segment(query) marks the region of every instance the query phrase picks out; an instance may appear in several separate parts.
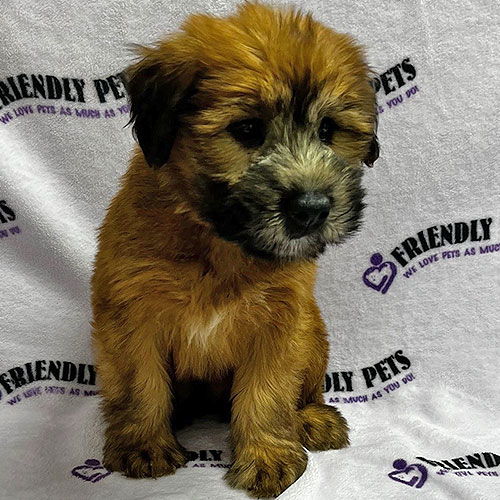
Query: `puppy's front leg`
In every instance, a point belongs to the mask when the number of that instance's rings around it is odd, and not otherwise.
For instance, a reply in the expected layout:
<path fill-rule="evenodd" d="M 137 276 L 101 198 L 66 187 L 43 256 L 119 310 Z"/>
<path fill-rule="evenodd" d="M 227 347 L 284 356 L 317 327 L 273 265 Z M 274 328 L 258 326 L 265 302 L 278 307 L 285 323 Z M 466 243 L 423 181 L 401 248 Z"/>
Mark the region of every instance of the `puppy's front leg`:
<path fill-rule="evenodd" d="M 113 320 L 101 321 L 94 330 L 94 340 L 96 349 L 98 374 L 101 380 L 104 414 L 107 426 L 105 436 L 104 457 L 103 464 L 112 471 L 122 471 L 129 477 L 155 477 L 170 474 L 186 462 L 185 452 L 172 433 L 170 422 L 172 407 L 171 383 L 163 354 L 156 334 L 157 326 L 152 315 L 153 321 L 145 321 L 141 326 L 133 325 L 128 332 L 125 324 L 114 324 Z"/>
<path fill-rule="evenodd" d="M 307 456 L 299 440 L 297 428 L 298 422 L 296 406 L 300 388 L 299 377 L 293 367 L 297 365 L 290 356 L 282 353 L 272 338 L 269 346 L 264 336 L 255 342 L 245 362 L 235 370 L 232 392 L 232 404 L 231 437 L 234 462 L 226 477 L 231 486 L 248 490 L 252 496 L 259 497 L 277 496 L 297 479 L 306 468 Z"/>

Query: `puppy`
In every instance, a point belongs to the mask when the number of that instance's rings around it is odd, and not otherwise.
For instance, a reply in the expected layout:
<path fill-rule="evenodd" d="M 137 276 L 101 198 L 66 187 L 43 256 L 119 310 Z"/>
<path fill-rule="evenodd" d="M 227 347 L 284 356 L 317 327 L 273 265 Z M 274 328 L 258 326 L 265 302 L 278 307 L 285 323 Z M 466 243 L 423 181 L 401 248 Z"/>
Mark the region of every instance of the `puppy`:
<path fill-rule="evenodd" d="M 315 259 L 329 244 L 339 243 L 358 228 L 363 205 L 362 163 L 372 164 L 377 157 L 375 94 L 370 83 L 371 74 L 360 48 L 348 35 L 337 34 L 299 11 L 247 3 L 226 20 L 206 15 L 190 16 L 180 31 L 151 48 L 139 48 L 140 60 L 125 72 L 133 125 L 138 144 L 119 192 L 113 200 L 100 231 L 99 246 L 92 283 L 93 335 L 106 423 L 104 465 L 132 477 L 156 477 L 172 473 L 186 462 L 186 453 L 174 435 L 172 425 L 174 407 L 188 400 L 189 387 L 204 381 L 230 401 L 232 465 L 227 474 L 228 483 L 257 497 L 277 496 L 302 474 L 308 461 L 304 447 L 313 450 L 337 449 L 348 445 L 348 427 L 337 409 L 324 404 L 322 388 L 328 357 L 327 334 L 313 295 L 316 270 Z"/>

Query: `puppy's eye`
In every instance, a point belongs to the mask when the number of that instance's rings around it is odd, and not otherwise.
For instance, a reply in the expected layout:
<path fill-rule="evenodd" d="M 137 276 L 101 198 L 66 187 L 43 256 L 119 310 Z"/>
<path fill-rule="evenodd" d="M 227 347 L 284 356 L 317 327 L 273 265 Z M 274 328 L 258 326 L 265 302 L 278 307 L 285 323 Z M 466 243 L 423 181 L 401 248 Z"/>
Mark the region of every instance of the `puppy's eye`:
<path fill-rule="evenodd" d="M 265 125 L 262 120 L 256 118 L 254 119 L 249 119 L 233 123 L 229 125 L 228 130 L 232 137 L 246 147 L 251 148 L 259 147 L 264 143 L 266 132 Z"/>
<path fill-rule="evenodd" d="M 321 121 L 318 133 L 320 140 L 324 143 L 329 144 L 332 140 L 333 134 L 337 127 L 335 123 L 331 118 L 325 117 Z"/>

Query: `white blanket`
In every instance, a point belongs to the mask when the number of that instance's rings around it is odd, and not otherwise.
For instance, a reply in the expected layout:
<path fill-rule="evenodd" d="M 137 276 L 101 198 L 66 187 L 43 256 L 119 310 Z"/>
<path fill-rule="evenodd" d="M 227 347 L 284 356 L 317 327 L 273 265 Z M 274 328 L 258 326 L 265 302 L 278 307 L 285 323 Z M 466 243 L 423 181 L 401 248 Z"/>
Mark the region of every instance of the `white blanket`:
<path fill-rule="evenodd" d="M 321 260 L 317 296 L 331 335 L 331 361 L 325 383 L 325 399 L 340 408 L 352 427 L 350 449 L 311 454 L 307 471 L 280 499 L 344 500 L 405 499 L 495 500 L 500 498 L 500 325 L 498 307 L 500 296 L 500 132 L 498 106 L 500 99 L 500 12 L 496 0 L 405 1 L 313 0 L 301 4 L 334 29 L 351 33 L 367 46 L 370 61 L 378 74 L 380 160 L 365 175 L 368 207 L 362 232 L 340 247 L 330 249 Z M 0 494 L 1 499 L 155 499 L 182 500 L 247 498 L 244 492 L 231 490 L 222 479 L 230 459 L 226 441 L 227 427 L 202 421 L 178 436 L 191 453 L 193 460 L 173 476 L 152 480 L 131 480 L 101 467 L 102 428 L 98 408 L 98 388 L 90 346 L 89 282 L 96 245 L 97 228 L 125 170 L 133 142 L 127 123 L 127 101 L 118 74 L 130 62 L 127 43 L 150 43 L 176 28 L 190 11 L 229 12 L 236 3 L 166 0 L 97 2 L 20 0 L 0 4 L 0 275 L 3 282 L 0 311 Z"/>

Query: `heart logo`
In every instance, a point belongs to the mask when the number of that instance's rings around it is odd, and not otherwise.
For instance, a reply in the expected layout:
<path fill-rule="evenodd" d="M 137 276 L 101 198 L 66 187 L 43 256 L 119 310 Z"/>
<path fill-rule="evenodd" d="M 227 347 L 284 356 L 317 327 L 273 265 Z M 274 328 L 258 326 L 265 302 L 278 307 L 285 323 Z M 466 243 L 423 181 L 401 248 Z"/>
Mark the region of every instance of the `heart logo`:
<path fill-rule="evenodd" d="M 111 471 L 105 468 L 100 464 L 99 460 L 93 459 L 89 459 L 84 462 L 84 465 L 78 466 L 72 469 L 71 473 L 76 477 L 94 483 L 104 478 L 111 474 Z"/>
<path fill-rule="evenodd" d="M 402 459 L 398 459 L 393 462 L 393 466 L 395 470 L 389 473 L 388 477 L 393 480 L 417 489 L 422 487 L 426 481 L 428 473 L 426 467 L 420 464 L 414 464 L 408 465 L 406 461 Z"/>
<path fill-rule="evenodd" d="M 371 256 L 370 261 L 372 266 L 365 271 L 363 275 L 363 281 L 365 285 L 376 290 L 384 294 L 387 292 L 393 281 L 397 273 L 397 269 L 394 263 L 389 261 L 383 262 L 382 254 L 376 253 Z"/>

